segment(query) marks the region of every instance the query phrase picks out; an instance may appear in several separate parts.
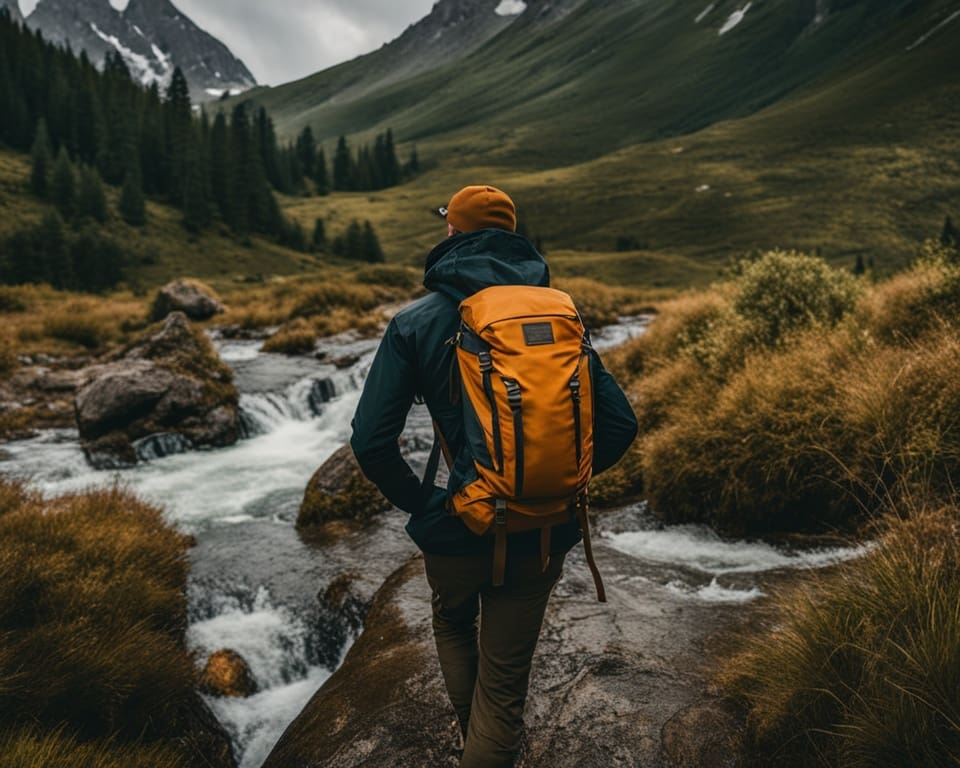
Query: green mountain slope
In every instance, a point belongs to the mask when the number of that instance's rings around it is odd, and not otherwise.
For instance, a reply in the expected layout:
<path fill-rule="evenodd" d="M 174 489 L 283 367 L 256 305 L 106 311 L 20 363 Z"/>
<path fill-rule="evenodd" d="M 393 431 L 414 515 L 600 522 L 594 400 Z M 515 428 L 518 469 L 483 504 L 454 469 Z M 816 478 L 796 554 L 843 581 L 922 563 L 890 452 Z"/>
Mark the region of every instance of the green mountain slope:
<path fill-rule="evenodd" d="M 951 79 L 950 69 L 960 63 L 960 49 L 949 26 L 909 52 L 905 49 L 957 9 L 949 0 L 719 0 L 706 13 L 707 0 L 694 4 L 686 0 L 609 0 L 603 3 L 582 3 L 567 15 L 546 22 L 540 17 L 543 7 L 532 2 L 524 14 L 462 60 L 355 94 L 335 77 L 362 79 L 366 70 L 379 66 L 383 59 L 375 54 L 311 78 L 255 94 L 288 135 L 308 123 L 322 139 L 392 126 L 401 139 L 422 143 L 471 136 L 470 148 L 516 164 L 545 167 L 599 155 L 642 141 L 694 131 L 721 120 L 747 115 L 778 101 L 802 87 L 887 57 L 897 57 L 920 78 L 915 86 Z M 720 31 L 749 4 L 741 22 L 721 35 Z M 876 81 L 867 86 L 882 93 L 888 84 Z"/>

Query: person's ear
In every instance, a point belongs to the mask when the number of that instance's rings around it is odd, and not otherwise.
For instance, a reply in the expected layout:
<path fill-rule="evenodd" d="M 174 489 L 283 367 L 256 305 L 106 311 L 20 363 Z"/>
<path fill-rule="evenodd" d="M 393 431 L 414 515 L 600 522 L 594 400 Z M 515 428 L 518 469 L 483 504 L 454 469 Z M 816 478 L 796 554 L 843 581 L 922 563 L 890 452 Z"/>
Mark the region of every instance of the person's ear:
<path fill-rule="evenodd" d="M 458 234 L 459 234 L 458 230 L 451 224 L 448 223 L 448 237 L 452 237 Z"/>

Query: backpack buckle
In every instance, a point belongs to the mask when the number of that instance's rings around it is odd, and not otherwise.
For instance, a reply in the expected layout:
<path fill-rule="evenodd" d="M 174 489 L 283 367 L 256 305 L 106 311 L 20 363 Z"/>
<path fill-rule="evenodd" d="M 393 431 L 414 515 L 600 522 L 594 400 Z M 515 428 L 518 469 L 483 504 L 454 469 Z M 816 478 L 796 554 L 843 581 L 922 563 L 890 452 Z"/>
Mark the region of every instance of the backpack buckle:
<path fill-rule="evenodd" d="M 580 399 L 581 385 L 580 379 L 578 375 L 576 375 L 570 380 L 569 386 L 573 398 L 575 402 L 579 403 Z"/>
<path fill-rule="evenodd" d="M 514 379 L 503 378 L 503 380 L 506 390 L 507 390 L 508 402 L 512 410 L 516 410 L 520 409 L 522 401 L 520 384 Z"/>
<path fill-rule="evenodd" d="M 505 526 L 507 521 L 507 516 L 506 499 L 495 499 L 495 524 L 498 526 Z"/>
<path fill-rule="evenodd" d="M 481 373 L 490 373 L 493 369 L 491 354 L 487 351 L 478 352 L 478 357 Z"/>

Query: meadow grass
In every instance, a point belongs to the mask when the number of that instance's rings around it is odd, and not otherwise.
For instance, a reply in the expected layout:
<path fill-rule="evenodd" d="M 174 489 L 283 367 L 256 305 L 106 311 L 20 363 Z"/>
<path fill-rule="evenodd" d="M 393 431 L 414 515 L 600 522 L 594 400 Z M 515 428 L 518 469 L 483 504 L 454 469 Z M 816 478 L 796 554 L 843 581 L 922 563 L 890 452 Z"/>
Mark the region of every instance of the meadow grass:
<path fill-rule="evenodd" d="M 76 748 L 57 757 L 65 766 L 71 756 L 75 765 L 137 764 L 142 745 L 145 765 L 179 754 L 183 765 L 200 758 L 189 745 L 205 739 L 206 711 L 196 692 L 197 670 L 185 648 L 186 608 L 189 539 L 166 524 L 159 509 L 118 488 L 77 493 L 46 500 L 17 482 L 0 480 L 0 740 L 6 744 L 0 764 L 45 766 L 44 756 Z"/>

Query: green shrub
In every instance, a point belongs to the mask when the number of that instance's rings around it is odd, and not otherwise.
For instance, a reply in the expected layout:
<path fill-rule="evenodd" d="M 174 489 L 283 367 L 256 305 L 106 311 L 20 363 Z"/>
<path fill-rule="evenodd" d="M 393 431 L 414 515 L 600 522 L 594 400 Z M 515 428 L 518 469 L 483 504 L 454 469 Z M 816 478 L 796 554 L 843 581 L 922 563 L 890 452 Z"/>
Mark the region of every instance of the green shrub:
<path fill-rule="evenodd" d="M 960 755 L 960 520 L 955 507 L 933 512 L 916 512 L 910 520 L 893 522 L 876 548 L 860 560 L 814 577 L 775 595 L 769 613 L 769 629 L 745 640 L 742 650 L 723 661 L 720 682 L 743 701 L 748 711 L 749 765 L 799 768 L 817 765 L 862 768 L 938 767 L 957 764 Z"/>
<path fill-rule="evenodd" d="M 857 291 L 857 282 L 848 272 L 830 267 L 823 259 L 792 252 L 773 251 L 765 254 L 759 260 L 744 263 L 736 282 L 736 292 L 733 302 L 733 309 L 749 326 L 750 340 L 763 347 L 773 347 L 790 334 L 817 325 L 833 326 L 854 307 Z"/>

